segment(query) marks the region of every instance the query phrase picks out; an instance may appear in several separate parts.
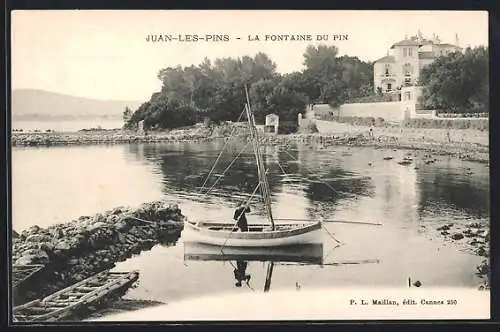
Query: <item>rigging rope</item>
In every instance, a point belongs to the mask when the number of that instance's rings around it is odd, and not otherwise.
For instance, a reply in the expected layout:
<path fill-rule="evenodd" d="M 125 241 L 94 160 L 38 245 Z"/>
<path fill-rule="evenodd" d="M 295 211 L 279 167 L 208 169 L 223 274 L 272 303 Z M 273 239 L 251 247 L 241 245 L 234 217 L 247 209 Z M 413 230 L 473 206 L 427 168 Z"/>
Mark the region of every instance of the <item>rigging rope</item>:
<path fill-rule="evenodd" d="M 218 162 L 224 151 L 224 150 L 230 141 L 232 137 L 232 133 L 229 138 L 225 143 L 219 154 L 210 171 L 200 189 L 198 193 L 201 193 L 205 186 L 207 182 L 215 168 Z M 240 114 L 236 122 L 239 122 L 243 115 L 245 111 L 245 107 L 242 112 Z"/>
<path fill-rule="evenodd" d="M 241 150 L 238 154 L 231 162 L 227 167 L 222 173 L 221 175 L 214 183 L 209 190 L 202 196 L 205 197 L 210 193 L 216 185 L 222 178 L 224 175 L 234 163 L 247 147 L 250 143 L 251 142 L 247 142 L 246 144 Z"/>
<path fill-rule="evenodd" d="M 321 183 L 327 186 L 333 191 L 338 193 L 342 193 L 348 195 L 352 197 L 354 197 L 357 195 L 343 191 L 340 191 L 335 189 L 329 184 L 323 181 L 319 180 L 315 182 L 317 182 Z M 298 161 L 298 160 L 286 150 L 284 150 L 294 161 Z M 304 180 L 312 182 L 314 182 L 315 181 L 305 179 Z"/>
<path fill-rule="evenodd" d="M 341 245 L 345 244 L 343 243 L 334 237 L 326 228 L 323 224 L 323 222 L 321 222 L 321 226 L 324 231 L 336 242 L 340 245 L 343 244 Z M 280 163 L 279 164 L 279 160 L 277 160 L 277 163 L 281 170 L 285 176 L 289 176 L 288 175 L 284 170 Z M 293 158 L 288 152 L 288 151 L 285 150 L 289 155 Z"/>

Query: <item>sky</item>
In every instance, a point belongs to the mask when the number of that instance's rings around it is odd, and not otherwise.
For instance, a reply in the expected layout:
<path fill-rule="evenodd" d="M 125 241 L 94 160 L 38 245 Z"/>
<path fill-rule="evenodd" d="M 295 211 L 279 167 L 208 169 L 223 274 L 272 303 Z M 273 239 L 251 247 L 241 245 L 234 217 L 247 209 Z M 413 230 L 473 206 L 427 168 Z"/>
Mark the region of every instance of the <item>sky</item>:
<path fill-rule="evenodd" d="M 11 39 L 12 89 L 31 88 L 96 99 L 144 101 L 161 88 L 161 83 L 157 78 L 158 70 L 167 67 L 197 65 L 206 57 L 212 60 L 222 57 L 254 56 L 257 52 L 265 52 L 277 65 L 277 71 L 284 73 L 303 69 L 303 53 L 309 44 L 337 45 L 340 55 L 356 56 L 365 61 L 373 61 L 385 55 L 393 43 L 420 32 L 430 39 L 435 32 L 443 42 L 454 43 L 456 33 L 461 47 L 469 46 L 488 45 L 488 13 L 480 11 L 332 11 L 265 10 L 253 11 L 152 10 L 146 11 L 44 10 L 12 11 Z M 147 42 L 147 35 L 228 35 L 229 41 L 189 41 Z M 264 41 L 265 35 L 286 35 L 311 34 L 313 41 Z M 329 35 L 329 41 L 316 41 L 317 35 Z M 333 40 L 334 35 L 347 35 L 347 40 Z M 254 40 L 256 35 L 260 36 L 260 41 L 249 41 L 248 35 Z"/>

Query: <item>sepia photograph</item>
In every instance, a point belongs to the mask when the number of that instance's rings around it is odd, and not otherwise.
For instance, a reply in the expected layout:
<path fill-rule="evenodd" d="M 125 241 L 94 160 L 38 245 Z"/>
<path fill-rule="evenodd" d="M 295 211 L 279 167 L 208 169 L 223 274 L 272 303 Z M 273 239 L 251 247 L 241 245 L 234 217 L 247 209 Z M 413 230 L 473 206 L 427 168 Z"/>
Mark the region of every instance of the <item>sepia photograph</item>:
<path fill-rule="evenodd" d="M 11 201 L 10 313 L 12 325 L 77 322 L 186 321 L 490 319 L 490 200 L 488 13 L 484 11 L 226 10 L 15 10 L 10 13 Z"/>

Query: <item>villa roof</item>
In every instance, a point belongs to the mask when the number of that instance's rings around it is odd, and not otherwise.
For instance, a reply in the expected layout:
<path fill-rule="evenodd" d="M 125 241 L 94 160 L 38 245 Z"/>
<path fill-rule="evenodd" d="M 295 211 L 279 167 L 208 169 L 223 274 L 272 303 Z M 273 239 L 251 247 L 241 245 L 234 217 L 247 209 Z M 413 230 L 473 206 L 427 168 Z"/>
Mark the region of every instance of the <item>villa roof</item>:
<path fill-rule="evenodd" d="M 394 63 L 395 61 L 395 60 L 394 56 L 386 55 L 388 56 L 385 56 L 375 61 L 375 62 L 386 63 Z"/>
<path fill-rule="evenodd" d="M 391 50 L 392 49 L 396 46 L 420 46 L 423 44 L 414 40 L 406 39 L 395 43 L 391 46 Z"/>
<path fill-rule="evenodd" d="M 432 40 L 424 39 L 421 40 L 421 45 L 427 45 L 434 44 Z"/>
<path fill-rule="evenodd" d="M 443 43 L 441 44 L 437 44 L 438 46 L 449 47 L 457 47 L 459 46 L 447 43 Z"/>
<path fill-rule="evenodd" d="M 433 52 L 429 51 L 422 51 L 424 52 L 419 52 L 418 57 L 421 59 L 430 59 L 434 58 L 434 56 Z"/>

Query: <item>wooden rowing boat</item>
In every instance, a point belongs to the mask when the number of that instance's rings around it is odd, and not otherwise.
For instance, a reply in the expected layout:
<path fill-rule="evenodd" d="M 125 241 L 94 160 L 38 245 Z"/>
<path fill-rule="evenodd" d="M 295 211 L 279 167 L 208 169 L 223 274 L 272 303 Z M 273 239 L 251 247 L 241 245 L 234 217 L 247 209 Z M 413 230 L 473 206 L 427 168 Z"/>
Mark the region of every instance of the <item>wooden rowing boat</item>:
<path fill-rule="evenodd" d="M 270 195 L 270 191 L 263 159 L 260 143 L 261 141 L 256 126 L 254 115 L 251 109 L 249 100 L 248 89 L 245 89 L 247 101 L 245 107 L 250 133 L 250 137 L 254 152 L 256 163 L 259 182 L 257 186 L 247 202 L 251 200 L 258 190 L 259 190 L 266 209 L 266 214 L 269 224 L 267 225 L 251 225 L 247 231 L 241 232 L 235 231 L 236 221 L 221 225 L 216 225 L 209 223 L 198 221 L 185 221 L 185 235 L 189 240 L 206 244 L 217 245 L 225 247 L 263 247 L 286 246 L 302 244 L 321 243 L 322 239 L 319 235 L 321 228 L 321 222 L 317 221 L 293 224 L 275 224 L 273 218 Z M 215 164 L 209 174 L 214 170 Z"/>
<path fill-rule="evenodd" d="M 233 247 L 225 247 L 221 252 L 221 247 L 217 246 L 202 244 L 194 242 L 184 242 L 184 259 L 195 261 L 234 261 L 241 260 L 245 261 L 272 262 L 303 263 L 316 264 L 321 265 L 323 262 L 323 244 L 311 244 L 291 246 L 271 247 L 255 247 L 251 248 Z"/>
<path fill-rule="evenodd" d="M 12 265 L 12 287 L 17 288 L 21 286 L 26 282 L 30 280 L 34 277 L 44 269 L 45 265 L 39 264 L 35 264 L 31 265 Z"/>
<path fill-rule="evenodd" d="M 33 264 L 29 265 L 13 265 L 12 268 L 11 281 L 12 279 L 12 297 L 13 305 L 21 304 L 26 301 L 25 297 L 28 292 L 38 287 L 43 281 L 46 270 L 46 266 L 41 264 Z"/>
<path fill-rule="evenodd" d="M 139 271 L 127 272 L 111 272 L 108 270 L 100 273 L 46 297 L 41 300 L 35 300 L 13 308 L 13 322 L 44 322 L 57 321 L 70 316 L 79 310 L 85 309 L 89 304 L 98 302 L 110 295 L 125 291 L 139 278 Z"/>
<path fill-rule="evenodd" d="M 322 243 L 321 222 L 282 224 L 275 224 L 274 229 L 265 224 L 257 224 L 249 225 L 248 232 L 242 232 L 235 230 L 233 223 L 221 223 L 217 224 L 202 222 L 197 223 L 190 221 L 186 221 L 183 237 L 189 241 L 219 246 L 230 247 L 263 247 L 288 246 L 304 244 L 315 244 Z"/>

